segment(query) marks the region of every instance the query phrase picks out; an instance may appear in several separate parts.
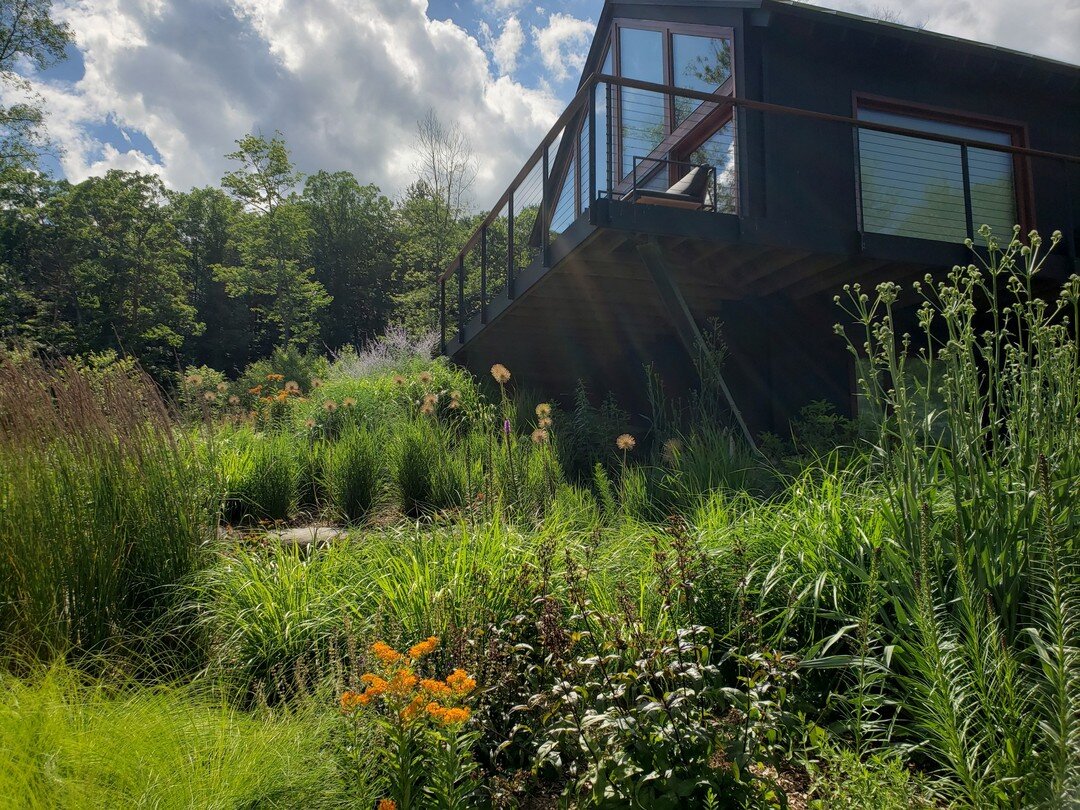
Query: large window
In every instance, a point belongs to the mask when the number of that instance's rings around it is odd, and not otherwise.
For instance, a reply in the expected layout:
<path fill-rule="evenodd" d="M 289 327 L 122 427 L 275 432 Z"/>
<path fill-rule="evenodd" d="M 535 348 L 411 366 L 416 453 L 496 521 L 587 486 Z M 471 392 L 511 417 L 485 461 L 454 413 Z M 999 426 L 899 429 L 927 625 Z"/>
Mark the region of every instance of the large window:
<path fill-rule="evenodd" d="M 731 123 L 730 110 L 720 117 L 712 115 L 718 105 L 678 94 L 623 87 L 616 90 L 615 124 L 612 133 L 612 150 L 619 177 L 611 178 L 615 186 L 634 175 L 635 162 L 640 170 L 660 175 L 656 182 L 663 186 L 663 178 L 672 179 L 688 156 L 687 143 L 692 140 L 699 145 L 708 137 Z M 732 34 L 731 29 L 625 20 L 615 20 L 612 42 L 617 43 L 613 68 L 618 76 L 699 92 L 733 94 Z"/>
<path fill-rule="evenodd" d="M 974 230 L 986 223 L 999 235 L 1010 234 L 1018 219 L 1014 158 L 1009 153 L 912 136 L 860 129 L 858 138 L 863 230 L 870 232 L 954 242 L 969 236 L 969 221 Z M 1015 127 L 989 125 L 955 116 L 930 115 L 892 105 L 864 103 L 859 104 L 858 119 L 953 138 L 1007 146 L 1013 144 L 1017 133 Z"/>

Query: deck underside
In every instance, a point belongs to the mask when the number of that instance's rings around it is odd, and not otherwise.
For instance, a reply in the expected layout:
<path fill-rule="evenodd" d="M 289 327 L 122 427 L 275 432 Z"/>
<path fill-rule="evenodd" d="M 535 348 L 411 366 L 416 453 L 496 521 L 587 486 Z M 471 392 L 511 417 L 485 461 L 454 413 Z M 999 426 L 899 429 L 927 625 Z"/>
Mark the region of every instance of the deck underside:
<path fill-rule="evenodd" d="M 644 368 L 651 362 L 671 396 L 681 396 L 697 383 L 684 335 L 680 340 L 679 314 L 661 294 L 656 279 L 642 257 L 641 245 L 654 242 L 668 274 L 696 324 L 703 332 L 717 322 L 728 351 L 722 372 L 752 431 L 786 431 L 789 418 L 802 406 L 816 399 L 829 399 L 845 412 L 852 410 L 853 362 L 833 327 L 842 314 L 832 299 L 846 283 L 859 281 L 866 287 L 886 279 L 903 282 L 947 265 L 873 258 L 862 253 L 829 252 L 758 244 L 731 231 L 739 226 L 737 218 L 681 211 L 652 231 L 636 219 L 629 227 L 595 226 L 579 222 L 576 230 L 554 243 L 552 269 L 535 268 L 519 276 L 515 300 L 499 299 L 489 307 L 487 323 L 466 324 L 464 346 L 454 336 L 446 350 L 455 361 L 481 374 L 498 361 L 512 369 L 516 383 L 558 400 L 566 400 L 581 380 L 592 395 L 611 391 L 636 416 L 648 413 Z"/>

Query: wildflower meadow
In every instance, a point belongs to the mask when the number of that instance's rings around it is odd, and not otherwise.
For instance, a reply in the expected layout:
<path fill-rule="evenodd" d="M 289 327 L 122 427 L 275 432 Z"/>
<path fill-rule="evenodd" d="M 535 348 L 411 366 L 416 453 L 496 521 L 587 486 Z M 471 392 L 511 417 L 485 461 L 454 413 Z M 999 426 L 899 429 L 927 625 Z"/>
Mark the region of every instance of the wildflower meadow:
<path fill-rule="evenodd" d="M 397 338 L 328 358 L 284 348 L 233 378 L 209 367 L 182 368 L 164 389 L 130 361 L 91 362 L 23 353 L 0 355 L 0 752 L 0 807 L 517 808 L 1059 808 L 1080 806 L 1080 279 L 1043 279 L 1040 262 L 1056 241 L 1016 235 L 941 278 L 841 292 L 836 315 L 860 376 L 859 418 L 844 419 L 825 403 L 810 403 L 787 435 L 745 444 L 708 382 L 679 404 L 656 395 L 651 414 L 628 413 L 585 380 L 575 396 L 549 402 L 501 363 L 480 379 Z M 915 301 L 921 334 L 900 333 L 895 314 L 900 301 Z"/>

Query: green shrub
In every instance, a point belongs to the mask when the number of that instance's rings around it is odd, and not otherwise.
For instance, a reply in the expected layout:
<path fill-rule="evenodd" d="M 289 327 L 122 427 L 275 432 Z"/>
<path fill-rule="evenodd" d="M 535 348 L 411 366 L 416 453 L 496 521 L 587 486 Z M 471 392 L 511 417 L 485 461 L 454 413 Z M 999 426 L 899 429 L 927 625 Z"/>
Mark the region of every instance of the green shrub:
<path fill-rule="evenodd" d="M 852 751 L 829 745 L 822 753 L 821 761 L 813 767 L 809 806 L 814 810 L 914 810 L 938 806 L 924 781 L 905 766 L 898 754 L 887 752 L 879 753 L 862 760 Z"/>
<path fill-rule="evenodd" d="M 365 430 L 352 428 L 345 432 L 327 452 L 326 488 L 330 495 L 331 503 L 337 512 L 349 522 L 361 520 L 366 517 L 376 503 L 382 479 L 382 461 L 380 443 L 374 435 Z"/>

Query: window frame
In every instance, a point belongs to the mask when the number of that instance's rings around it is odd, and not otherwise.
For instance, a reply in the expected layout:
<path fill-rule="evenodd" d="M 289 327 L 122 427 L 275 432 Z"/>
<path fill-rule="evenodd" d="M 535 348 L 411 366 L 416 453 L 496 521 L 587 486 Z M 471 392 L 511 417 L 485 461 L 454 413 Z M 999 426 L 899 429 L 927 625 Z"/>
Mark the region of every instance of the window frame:
<path fill-rule="evenodd" d="M 852 119 L 859 120 L 860 110 L 889 113 L 938 122 L 973 127 L 1009 135 L 1011 146 L 1028 148 L 1028 128 L 1025 122 L 870 93 L 855 90 L 852 94 Z M 1025 156 L 1012 154 L 1014 202 L 1016 206 L 1016 218 L 1023 234 L 1035 228 L 1033 184 L 1029 159 Z M 855 195 L 858 231 L 866 233 L 863 217 L 861 156 L 859 150 L 859 127 L 853 130 L 855 165 Z M 932 139 L 934 133 L 927 133 L 928 139 Z"/>
<path fill-rule="evenodd" d="M 641 30 L 659 31 L 662 36 L 663 70 L 663 84 L 674 91 L 678 89 L 674 84 L 674 35 L 679 34 L 728 40 L 730 44 L 732 59 L 730 74 L 722 85 L 714 90 L 716 94 L 734 96 L 736 84 L 736 46 L 735 29 L 730 26 L 720 26 L 618 17 L 613 18 L 601 64 L 606 60 L 608 52 L 612 52 L 612 66 L 615 76 L 622 78 L 621 30 L 625 28 Z M 735 116 L 733 106 L 728 105 L 725 113 L 722 108 L 707 112 L 695 121 L 696 110 L 676 127 L 674 96 L 670 93 L 665 96 L 664 125 L 665 136 L 653 151 L 675 155 L 689 154 Z M 620 187 L 632 173 L 622 173 L 624 161 L 621 116 L 621 87 L 612 86 L 612 110 L 608 111 L 609 125 L 613 129 L 612 136 L 613 160 L 619 176 L 612 180 Z M 668 164 L 669 182 L 677 182 L 676 168 Z M 695 145 L 687 151 L 684 141 L 696 141 Z"/>

